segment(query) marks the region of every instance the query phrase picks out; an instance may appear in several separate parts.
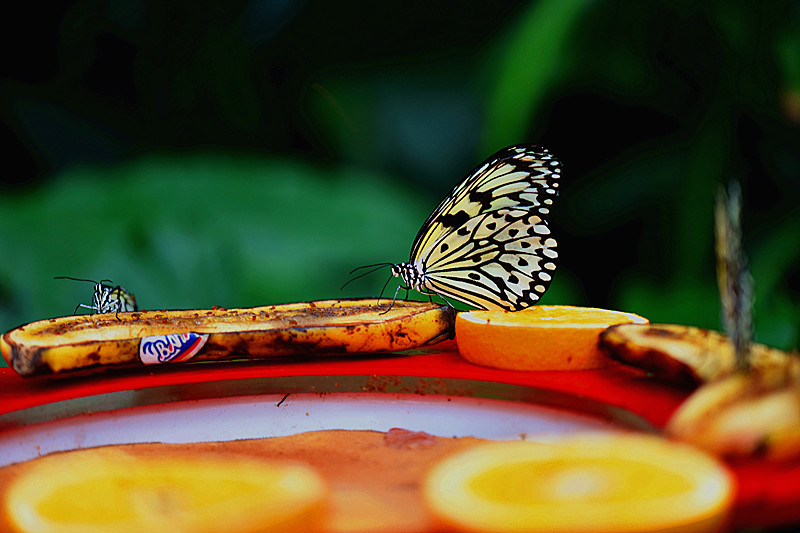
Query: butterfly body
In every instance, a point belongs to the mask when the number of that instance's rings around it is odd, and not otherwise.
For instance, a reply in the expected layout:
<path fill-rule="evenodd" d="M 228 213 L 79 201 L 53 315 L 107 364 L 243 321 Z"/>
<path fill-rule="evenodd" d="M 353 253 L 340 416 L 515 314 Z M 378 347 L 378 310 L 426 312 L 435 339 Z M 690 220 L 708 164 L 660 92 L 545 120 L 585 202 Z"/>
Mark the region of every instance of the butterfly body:
<path fill-rule="evenodd" d="M 93 310 L 97 313 L 109 313 L 130 312 L 138 310 L 134 295 L 120 286 L 111 286 L 99 281 L 94 287 L 93 302 L 91 306 L 83 304 L 77 306 Z"/>
<path fill-rule="evenodd" d="M 500 150 L 477 168 L 442 201 L 422 226 L 413 243 L 409 262 L 392 265 L 392 274 L 401 278 L 408 289 L 455 299 L 479 308 L 517 310 L 532 306 L 549 286 L 557 260 L 556 241 L 551 235 L 546 219 L 558 190 L 561 165 L 547 150 L 533 145 L 517 145 Z"/>

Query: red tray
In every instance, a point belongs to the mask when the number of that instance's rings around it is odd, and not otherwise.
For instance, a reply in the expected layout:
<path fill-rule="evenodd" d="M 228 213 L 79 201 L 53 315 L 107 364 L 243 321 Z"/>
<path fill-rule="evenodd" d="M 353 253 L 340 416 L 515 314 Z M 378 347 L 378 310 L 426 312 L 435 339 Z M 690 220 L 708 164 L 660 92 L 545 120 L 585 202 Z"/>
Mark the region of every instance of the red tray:
<path fill-rule="evenodd" d="M 152 394 L 137 395 L 137 405 L 225 395 L 248 395 L 248 383 L 275 381 L 280 388 L 280 378 L 319 377 L 313 389 L 317 392 L 337 392 L 340 378 L 352 380 L 364 392 L 408 392 L 417 394 L 494 396 L 498 394 L 497 386 L 501 386 L 500 397 L 531 403 L 541 403 L 610 418 L 640 428 L 648 426 L 659 431 L 675 409 L 691 391 L 674 387 L 649 377 L 645 372 L 618 364 L 601 370 L 560 372 L 531 372 L 507 371 L 474 365 L 460 358 L 452 341 L 410 354 L 344 358 L 324 358 L 299 361 L 273 360 L 183 364 L 141 368 L 81 377 L 22 379 L 9 368 L 0 368 L 0 434 L 13 428 L 97 411 L 98 404 L 73 401 L 127 391 L 146 391 Z M 800 461 L 775 463 L 763 460 L 752 460 L 729 465 L 738 482 L 737 500 L 731 521 L 734 528 L 783 526 L 800 522 Z M 110 408 L 128 407 L 117 404 Z"/>

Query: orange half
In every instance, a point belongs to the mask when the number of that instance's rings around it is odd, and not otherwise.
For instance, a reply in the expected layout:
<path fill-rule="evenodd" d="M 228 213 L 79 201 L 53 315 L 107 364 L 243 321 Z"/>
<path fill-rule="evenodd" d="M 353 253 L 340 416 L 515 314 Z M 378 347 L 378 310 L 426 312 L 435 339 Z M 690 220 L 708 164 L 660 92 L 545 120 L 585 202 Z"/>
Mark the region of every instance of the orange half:
<path fill-rule="evenodd" d="M 455 326 L 458 349 L 461 355 L 470 362 L 498 368 L 518 370 L 575 370 L 599 368 L 615 363 L 601 352 L 598 346 L 598 338 L 601 332 L 612 325 L 624 323 L 648 324 L 648 320 L 636 314 L 596 308 L 564 306 L 538 306 L 515 312 L 496 310 L 481 310 L 458 313 Z"/>
<path fill-rule="evenodd" d="M 548 532 L 557 533 L 583 531 L 624 533 L 635 532 L 659 532 L 682 533 L 716 531 L 722 526 L 733 501 L 734 492 L 732 477 L 721 463 L 696 449 L 655 437 L 632 434 L 614 435 L 594 434 L 557 439 L 548 444 L 528 442 L 500 442 L 481 445 L 449 457 L 432 468 L 425 480 L 424 495 L 426 505 L 443 528 L 453 528 L 459 531 L 530 532 Z"/>
<path fill-rule="evenodd" d="M 130 533 L 159 532 L 182 533 L 297 531 L 315 530 L 322 525 L 326 492 L 320 477 L 310 468 L 300 464 L 270 461 L 240 456 L 134 456 L 109 447 L 50 456 L 37 460 L 12 483 L 5 494 L 4 513 L 9 528 L 14 532 L 35 533 Z"/>

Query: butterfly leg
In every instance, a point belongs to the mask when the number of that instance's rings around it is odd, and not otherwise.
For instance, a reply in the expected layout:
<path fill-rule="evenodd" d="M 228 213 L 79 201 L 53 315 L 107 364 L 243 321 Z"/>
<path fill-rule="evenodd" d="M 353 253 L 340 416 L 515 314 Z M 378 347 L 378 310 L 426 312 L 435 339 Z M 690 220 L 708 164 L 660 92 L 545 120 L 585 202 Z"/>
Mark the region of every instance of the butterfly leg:
<path fill-rule="evenodd" d="M 80 308 L 84 308 L 92 310 L 96 310 L 96 308 L 88 305 L 82 304 L 78 304 L 74 310 L 73 313 L 75 316 Z"/>
<path fill-rule="evenodd" d="M 455 310 L 456 309 L 455 307 L 448 299 L 441 295 L 437 295 L 441 298 L 452 308 Z"/>
<path fill-rule="evenodd" d="M 425 294 L 429 296 L 429 302 L 433 303 L 432 302 L 432 296 L 435 295 L 437 296 L 446 302 L 446 304 L 450 306 L 451 308 L 455 309 L 455 306 L 446 298 L 442 295 L 436 292 L 432 291 L 420 291 L 421 294 Z"/>
<path fill-rule="evenodd" d="M 406 290 L 406 294 L 408 294 L 408 288 L 399 285 L 396 290 L 394 296 L 390 305 L 386 310 L 378 314 L 382 315 L 387 313 L 393 308 L 394 304 L 397 299 L 398 291 L 402 289 Z"/>
<path fill-rule="evenodd" d="M 115 308 L 115 317 L 118 322 L 119 318 L 118 314 L 122 307 L 121 287 L 117 286 L 114 290 L 116 293 L 117 298 Z"/>

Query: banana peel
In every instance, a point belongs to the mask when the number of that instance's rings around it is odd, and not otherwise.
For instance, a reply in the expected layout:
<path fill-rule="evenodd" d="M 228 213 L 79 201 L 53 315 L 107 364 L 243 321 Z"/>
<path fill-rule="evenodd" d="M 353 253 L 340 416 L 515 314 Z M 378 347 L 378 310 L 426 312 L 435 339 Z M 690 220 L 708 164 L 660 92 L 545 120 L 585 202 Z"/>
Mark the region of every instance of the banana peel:
<path fill-rule="evenodd" d="M 0 336 L 0 351 L 7 362 L 23 377 L 45 374 L 58 374 L 76 370 L 131 366 L 163 362 L 266 358 L 283 356 L 336 355 L 402 351 L 452 338 L 455 310 L 449 306 L 425 302 L 395 301 L 391 307 L 386 299 L 339 299 L 236 309 L 148 311 L 83 315 L 46 319 L 21 326 Z"/>
<path fill-rule="evenodd" d="M 649 325 L 621 324 L 606 329 L 599 337 L 599 345 L 613 358 L 626 364 L 643 368 L 668 381 L 689 384 L 700 384 L 724 378 L 738 372 L 734 345 L 726 336 L 715 331 L 690 326 L 671 324 L 653 324 Z M 759 344 L 753 343 L 748 354 L 747 366 L 755 371 L 776 372 L 800 379 L 800 359 L 795 355 Z"/>
<path fill-rule="evenodd" d="M 724 458 L 762 457 L 773 460 L 790 459 L 800 454 L 800 386 L 795 378 L 775 372 L 752 371 L 735 373 L 722 379 L 702 385 L 674 412 L 664 429 L 665 435 L 673 439 L 683 441 Z"/>

